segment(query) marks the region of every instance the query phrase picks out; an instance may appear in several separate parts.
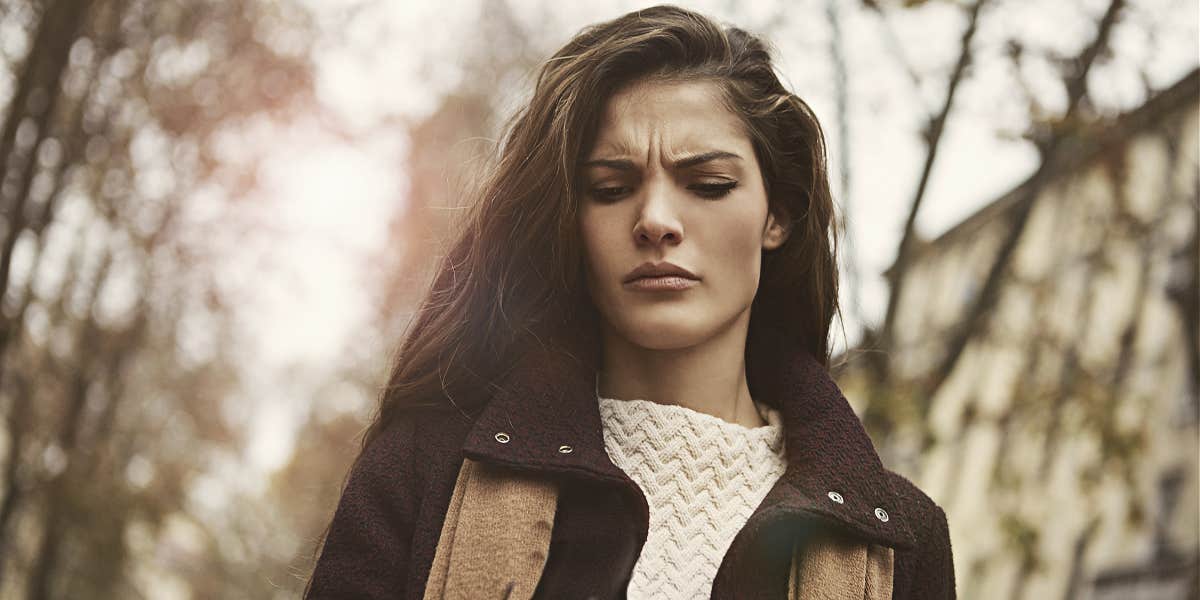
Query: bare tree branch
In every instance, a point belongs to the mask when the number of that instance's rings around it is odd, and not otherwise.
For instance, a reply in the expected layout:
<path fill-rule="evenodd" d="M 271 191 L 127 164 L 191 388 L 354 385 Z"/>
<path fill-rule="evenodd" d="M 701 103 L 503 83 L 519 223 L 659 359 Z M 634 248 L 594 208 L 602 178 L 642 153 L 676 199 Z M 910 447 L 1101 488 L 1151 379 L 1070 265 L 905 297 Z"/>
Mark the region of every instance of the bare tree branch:
<path fill-rule="evenodd" d="M 921 77 L 908 58 L 887 14 L 876 0 L 865 0 L 864 5 L 875 12 L 878 17 L 880 26 L 884 34 L 884 40 L 892 57 L 902 68 L 912 87 L 916 100 L 926 110 L 930 112 L 928 107 L 924 107 L 924 101 L 920 94 Z"/>
<path fill-rule="evenodd" d="M 953 329 L 945 356 L 934 372 L 933 385 L 938 385 L 952 372 L 974 332 L 978 330 L 998 299 L 1000 287 L 1015 250 L 1024 230 L 1034 202 L 1045 182 L 1055 171 L 1057 151 L 1069 136 L 1060 134 L 1051 136 L 1045 143 L 1044 158 L 1037 170 L 1020 190 L 1020 195 L 1010 214 L 1011 225 L 999 248 L 996 258 L 991 265 L 975 303 L 966 311 L 966 317 Z M 1086 93 L 1086 79 L 1095 59 L 1107 45 L 1110 34 L 1124 5 L 1124 0 L 1112 0 L 1099 23 L 1095 37 L 1074 62 L 1065 83 L 1068 94 L 1068 104 L 1061 121 L 1069 126 L 1077 111 L 1079 103 Z"/>
<path fill-rule="evenodd" d="M 962 35 L 959 57 L 950 76 L 941 110 L 930 122 L 926 134 L 928 151 L 906 221 L 893 266 L 889 273 L 890 295 L 879 339 L 883 351 L 878 361 L 873 361 L 880 381 L 886 379 L 890 366 L 889 352 L 893 345 L 895 313 L 900 299 L 903 295 L 907 272 L 911 258 L 916 219 L 922 204 L 939 148 L 945 124 L 952 108 L 956 92 L 972 59 L 972 41 L 977 30 L 978 17 L 987 0 L 977 0 L 969 10 L 967 26 Z"/>

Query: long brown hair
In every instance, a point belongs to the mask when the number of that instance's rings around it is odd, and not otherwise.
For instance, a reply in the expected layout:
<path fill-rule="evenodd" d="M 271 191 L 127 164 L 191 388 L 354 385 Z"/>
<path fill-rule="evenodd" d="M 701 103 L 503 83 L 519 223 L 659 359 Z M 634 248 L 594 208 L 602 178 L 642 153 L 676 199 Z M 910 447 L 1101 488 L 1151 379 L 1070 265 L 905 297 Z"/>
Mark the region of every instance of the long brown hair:
<path fill-rule="evenodd" d="M 791 229 L 785 244 L 763 254 L 759 286 L 751 310 L 746 356 L 748 385 L 756 398 L 773 405 L 772 395 L 755 391 L 769 389 L 777 361 L 788 349 L 799 347 L 829 367 L 829 327 L 838 308 L 837 240 L 822 128 L 809 106 L 777 80 L 767 43 L 737 27 L 720 25 L 701 14 L 671 5 L 659 5 L 586 27 L 540 67 L 532 99 L 506 123 L 496 161 L 480 182 L 461 231 L 438 266 L 433 281 L 398 352 L 375 414 L 361 441 L 363 450 L 406 410 L 422 408 L 474 411 L 486 403 L 505 371 L 535 346 L 560 351 L 597 367 L 600 318 L 583 284 L 584 252 L 578 231 L 577 208 L 581 194 L 576 167 L 594 140 L 608 97 L 633 81 L 711 81 L 719 87 L 724 105 L 741 118 L 763 175 L 771 212 Z"/>
<path fill-rule="evenodd" d="M 764 253 L 759 288 L 752 306 L 747 347 L 748 378 L 752 384 L 767 372 L 762 365 L 780 354 L 781 344 L 798 344 L 828 367 L 830 322 L 838 309 L 835 216 L 827 176 L 825 139 L 811 107 L 779 83 L 766 42 L 736 27 L 722 26 L 701 14 L 671 5 L 657 5 L 586 27 L 540 67 L 531 100 L 507 122 L 495 165 L 485 174 L 464 226 L 441 263 L 398 354 L 374 418 L 363 439 L 364 448 L 405 409 L 424 407 L 475 410 L 488 400 L 494 381 L 535 343 L 594 361 L 598 317 L 583 283 L 583 247 L 578 233 L 577 210 L 581 194 L 576 167 L 594 140 L 607 98 L 635 80 L 715 82 L 726 107 L 741 118 L 764 177 L 770 210 L 792 230 L 783 246 Z"/>

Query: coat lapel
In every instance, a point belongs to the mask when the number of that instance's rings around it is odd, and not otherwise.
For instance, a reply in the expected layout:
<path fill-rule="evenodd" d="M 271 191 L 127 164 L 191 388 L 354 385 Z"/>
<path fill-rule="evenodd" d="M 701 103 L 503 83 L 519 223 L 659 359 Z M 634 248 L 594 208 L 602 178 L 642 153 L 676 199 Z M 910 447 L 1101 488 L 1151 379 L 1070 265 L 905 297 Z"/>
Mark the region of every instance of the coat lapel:
<path fill-rule="evenodd" d="M 781 409 L 788 467 L 755 511 L 819 517 L 876 544 L 894 548 L 911 548 L 915 542 L 904 508 L 864 428 L 826 368 L 804 349 L 793 347 L 781 353 L 769 379 L 775 385 L 752 391 L 756 399 Z M 496 393 L 478 416 L 463 445 L 465 457 L 518 470 L 632 484 L 627 475 L 611 461 L 604 449 L 602 424 L 595 396 L 595 372 L 585 362 L 562 352 L 541 348 L 526 353 L 500 382 Z"/>

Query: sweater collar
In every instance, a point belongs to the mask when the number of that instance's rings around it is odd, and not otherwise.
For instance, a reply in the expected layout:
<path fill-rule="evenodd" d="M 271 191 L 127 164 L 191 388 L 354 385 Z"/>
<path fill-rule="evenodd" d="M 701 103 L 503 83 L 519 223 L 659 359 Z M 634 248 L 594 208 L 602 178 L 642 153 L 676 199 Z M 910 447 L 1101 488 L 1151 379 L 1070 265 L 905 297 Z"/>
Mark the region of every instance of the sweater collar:
<path fill-rule="evenodd" d="M 834 522 L 863 537 L 894 548 L 909 548 L 915 544 L 904 505 L 864 428 L 826 368 L 807 351 L 794 346 L 781 354 L 773 375 L 774 388 L 755 390 L 756 396 L 770 395 L 782 414 L 788 467 L 755 511 L 800 512 Z M 468 457 L 521 470 L 631 484 L 629 476 L 612 462 L 605 450 L 602 425 L 595 389 L 595 370 L 564 354 L 541 348 L 528 352 L 500 382 L 496 392 L 477 417 L 464 442 L 463 451 Z"/>

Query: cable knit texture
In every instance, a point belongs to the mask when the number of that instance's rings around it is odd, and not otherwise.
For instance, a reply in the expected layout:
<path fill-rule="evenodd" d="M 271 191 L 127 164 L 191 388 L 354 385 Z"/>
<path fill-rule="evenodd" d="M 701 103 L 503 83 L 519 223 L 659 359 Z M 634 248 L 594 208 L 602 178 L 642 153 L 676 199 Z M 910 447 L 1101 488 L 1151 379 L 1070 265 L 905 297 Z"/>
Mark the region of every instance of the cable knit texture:
<path fill-rule="evenodd" d="M 708 598 L 715 576 L 732 540 L 787 467 L 781 414 L 766 405 L 756 405 L 768 425 L 750 428 L 682 406 L 662 404 L 642 399 L 625 400 L 598 397 L 605 448 L 612 461 L 632 478 L 643 491 L 650 509 L 648 535 L 629 582 L 629 599 Z"/>

